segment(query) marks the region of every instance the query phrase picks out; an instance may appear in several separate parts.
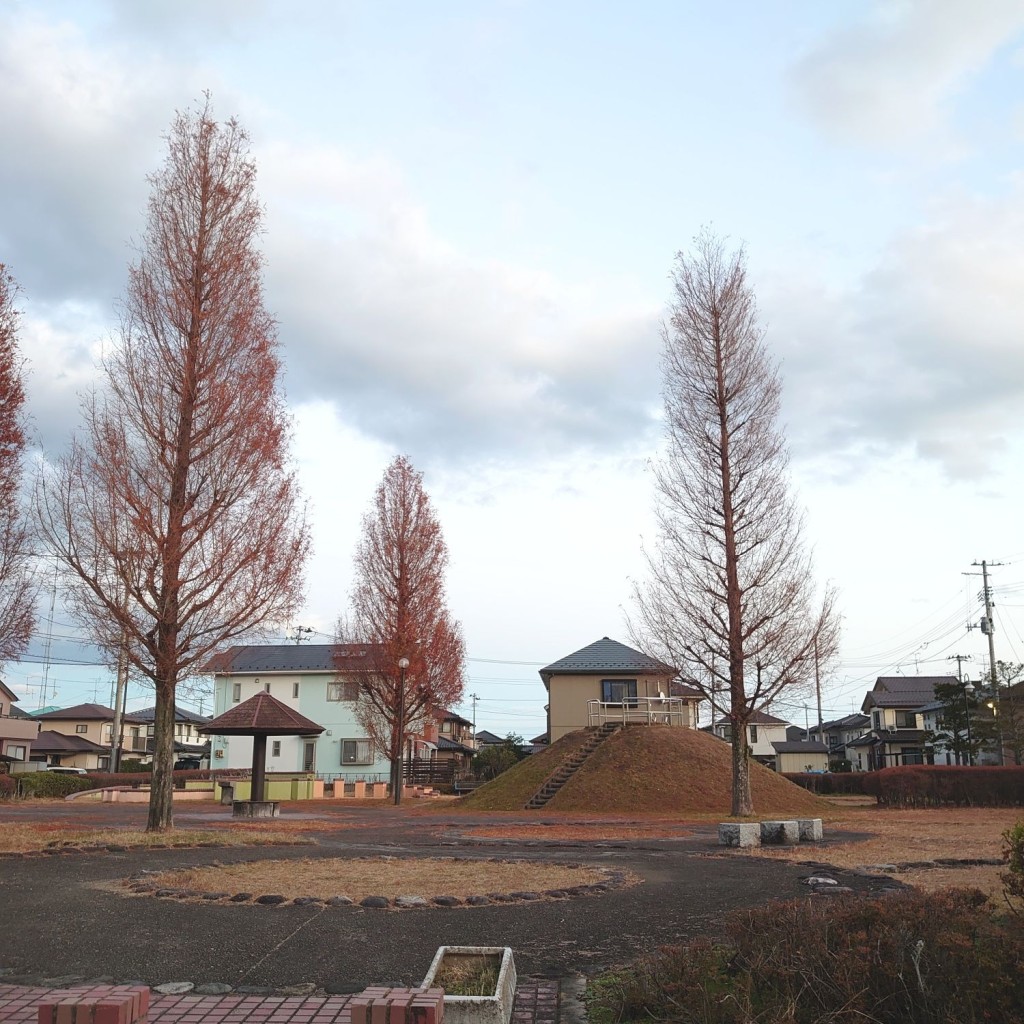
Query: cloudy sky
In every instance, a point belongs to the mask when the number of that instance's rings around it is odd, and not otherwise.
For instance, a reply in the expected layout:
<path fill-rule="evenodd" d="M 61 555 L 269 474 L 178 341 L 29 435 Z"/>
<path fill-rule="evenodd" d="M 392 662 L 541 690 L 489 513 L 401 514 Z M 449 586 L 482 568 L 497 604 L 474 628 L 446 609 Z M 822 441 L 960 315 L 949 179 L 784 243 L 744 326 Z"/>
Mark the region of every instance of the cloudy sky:
<path fill-rule="evenodd" d="M 1024 538 L 1021 534 L 1024 372 L 1024 4 L 1021 0 L 844 2 L 738 0 L 729 4 L 584 0 L 342 0 L 277 4 L 246 0 L 0 0 L 0 256 L 21 284 L 33 433 L 42 452 L 58 453 L 78 424 L 78 395 L 94 381 L 97 354 L 110 339 L 134 241 L 143 232 L 148 173 L 159 167 L 170 119 L 210 90 L 217 115 L 236 115 L 250 132 L 266 214 L 267 304 L 279 320 L 298 464 L 316 528 L 308 600 L 299 624 L 327 633 L 346 602 L 358 522 L 390 457 L 405 451 L 423 471 L 451 546 L 450 601 L 466 632 L 478 726 L 532 736 L 545 725 L 538 667 L 605 635 L 625 640 L 631 580 L 643 576 L 642 543 L 652 541 L 650 459 L 659 452 L 659 331 L 673 258 L 704 225 L 745 247 L 770 346 L 781 363 L 793 473 L 819 575 L 839 587 L 844 621 L 843 654 L 826 687 L 825 716 L 848 713 L 879 673 L 948 672 L 950 653 L 974 654 L 969 671 L 983 671 L 984 639 L 964 625 L 979 618 L 974 560 L 996 560 L 997 657 L 1024 662 Z M 45 675 L 48 704 L 108 699 L 110 674 L 88 646 L 76 645 L 59 593 L 26 662 L 6 669 L 26 708 L 36 706 Z M 776 711 L 803 724 L 803 697 Z"/>

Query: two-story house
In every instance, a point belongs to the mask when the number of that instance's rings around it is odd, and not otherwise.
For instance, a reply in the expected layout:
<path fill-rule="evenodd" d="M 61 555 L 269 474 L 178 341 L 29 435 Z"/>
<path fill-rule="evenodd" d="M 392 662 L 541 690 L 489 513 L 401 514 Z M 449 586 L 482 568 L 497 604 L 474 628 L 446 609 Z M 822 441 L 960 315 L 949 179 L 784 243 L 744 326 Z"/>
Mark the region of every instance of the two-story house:
<path fill-rule="evenodd" d="M 175 728 L 173 750 L 177 758 L 190 758 L 202 762 L 209 758 L 209 742 L 206 736 L 199 733 L 198 729 L 210 721 L 209 717 L 197 713 L 176 704 L 175 709 Z M 155 733 L 155 706 L 131 712 L 133 717 L 145 723 L 147 760 L 151 760 L 154 749 Z"/>
<path fill-rule="evenodd" d="M 897 765 L 924 764 L 926 760 L 924 723 L 918 709 L 935 701 L 935 685 L 958 682 L 954 676 L 886 676 L 877 678 L 873 688 L 866 694 L 861 711 L 870 718 L 869 728 L 862 736 L 847 744 L 847 748 L 854 756 L 850 758 L 856 770 L 873 770 Z"/>
<path fill-rule="evenodd" d="M 39 722 L 16 709 L 14 705 L 20 698 L 0 680 L 0 771 L 7 766 L 28 761 L 32 741 L 37 738 L 40 728 Z"/>
<path fill-rule="evenodd" d="M 774 744 L 786 744 L 789 723 L 763 711 L 754 711 L 747 725 L 747 739 L 752 758 L 769 767 L 777 767 L 777 753 Z M 728 742 L 732 743 L 732 723 L 727 719 L 723 719 L 703 729 Z"/>
<path fill-rule="evenodd" d="M 677 680 L 678 670 L 652 657 L 609 638 L 605 637 L 552 663 L 539 671 L 548 694 L 547 716 L 549 741 L 553 743 L 571 731 L 607 723 L 679 726 L 689 728 L 697 728 L 699 702 L 703 699 L 699 691 Z"/>
<path fill-rule="evenodd" d="M 41 723 L 43 731 L 32 747 L 33 760 L 47 759 L 48 763 L 84 768 L 88 770 L 108 770 L 115 710 L 92 702 L 66 708 L 40 713 L 33 717 Z M 130 713 L 122 716 L 121 737 L 121 758 L 142 758 L 146 756 L 145 723 Z M 70 746 L 48 734 L 75 738 L 76 743 Z"/>
<path fill-rule="evenodd" d="M 829 762 L 848 761 L 853 769 L 857 770 L 855 757 L 856 751 L 847 751 L 848 745 L 863 736 L 868 730 L 871 720 L 866 714 L 854 713 L 835 720 L 824 722 L 820 728 L 816 725 L 811 726 L 808 732 L 808 739 L 826 744 Z"/>
<path fill-rule="evenodd" d="M 368 668 L 366 645 L 354 644 L 294 644 L 235 646 L 213 657 L 203 668 L 214 675 L 214 718 L 263 690 L 325 729 L 321 736 L 284 736 L 272 738 L 268 744 L 266 766 L 268 772 L 313 772 L 325 779 L 341 778 L 356 781 L 388 781 L 390 766 L 384 752 L 378 751 L 359 719 L 360 680 Z M 249 768 L 252 762 L 252 737 L 243 736 L 211 736 L 211 768 Z"/>

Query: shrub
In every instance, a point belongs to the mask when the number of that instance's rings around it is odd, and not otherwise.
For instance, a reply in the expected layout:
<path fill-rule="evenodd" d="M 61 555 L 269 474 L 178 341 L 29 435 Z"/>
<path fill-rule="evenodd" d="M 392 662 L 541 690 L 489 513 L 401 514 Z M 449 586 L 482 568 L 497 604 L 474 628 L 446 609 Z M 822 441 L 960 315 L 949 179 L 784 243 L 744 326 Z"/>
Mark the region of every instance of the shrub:
<path fill-rule="evenodd" d="M 152 764 L 144 764 L 141 760 L 134 758 L 125 758 L 120 761 L 118 768 L 118 773 L 144 774 L 150 775 L 152 771 Z"/>
<path fill-rule="evenodd" d="M 27 772 L 17 776 L 18 795 L 25 797 L 62 798 L 74 793 L 94 788 L 95 784 L 90 777 L 52 772 Z"/>
<path fill-rule="evenodd" d="M 841 773 L 784 773 L 784 777 L 790 781 L 814 793 L 821 795 L 841 794 L 848 795 L 865 795 L 865 779 L 868 773 L 854 773 L 845 771 Z"/>
<path fill-rule="evenodd" d="M 717 944 L 704 939 L 661 950 L 592 989 L 595 1005 L 591 1020 L 655 1020 L 713 1024 L 746 1024 L 751 1021 L 796 1024 L 934 1024 L 1019 1021 L 1024 999 L 1021 922 L 1012 917 L 996 921 L 985 908 L 985 896 L 976 890 L 947 890 L 933 894 L 907 890 L 876 901 L 857 896 L 811 897 L 734 913 L 726 919 L 726 940 Z"/>
<path fill-rule="evenodd" d="M 0 776 L 0 801 L 12 799 L 16 792 L 17 786 L 15 778 L 7 773 Z"/>
<path fill-rule="evenodd" d="M 901 808 L 919 808 L 945 806 L 1024 806 L 1024 767 L 942 766 L 920 765 L 892 767 L 865 774 L 864 791 L 876 796 L 880 805 Z"/>
<path fill-rule="evenodd" d="M 1007 870 L 1000 875 L 1003 886 L 1004 895 L 1012 908 L 1017 909 L 1024 903 L 1024 821 L 1018 821 L 1013 827 L 1004 832 L 1002 837 L 1004 841 L 1003 857 L 1007 864 Z"/>

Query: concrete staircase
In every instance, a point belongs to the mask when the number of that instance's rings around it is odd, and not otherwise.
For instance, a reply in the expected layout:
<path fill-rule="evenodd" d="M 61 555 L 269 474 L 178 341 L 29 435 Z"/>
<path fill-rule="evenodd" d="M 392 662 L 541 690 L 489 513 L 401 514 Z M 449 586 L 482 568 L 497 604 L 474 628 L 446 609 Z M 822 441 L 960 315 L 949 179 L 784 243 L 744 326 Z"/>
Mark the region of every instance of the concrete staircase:
<path fill-rule="evenodd" d="M 610 736 L 622 728 L 621 723 L 605 723 L 598 728 L 588 728 L 589 738 L 546 779 L 538 790 L 525 805 L 525 810 L 542 808 L 565 784 L 587 760 L 596 749 Z"/>

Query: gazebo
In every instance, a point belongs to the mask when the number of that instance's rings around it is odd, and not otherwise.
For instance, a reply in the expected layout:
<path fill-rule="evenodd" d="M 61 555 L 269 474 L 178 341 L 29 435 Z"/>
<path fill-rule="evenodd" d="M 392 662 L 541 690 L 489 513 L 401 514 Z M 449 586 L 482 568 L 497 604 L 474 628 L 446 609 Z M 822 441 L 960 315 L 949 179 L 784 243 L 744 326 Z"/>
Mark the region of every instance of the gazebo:
<path fill-rule="evenodd" d="M 324 727 L 305 717 L 267 692 L 262 691 L 202 726 L 197 732 L 212 735 L 247 735 L 253 737 L 252 774 L 250 801 L 233 801 L 233 815 L 237 817 L 277 817 L 280 810 L 277 801 L 264 801 L 266 766 L 266 745 L 268 736 L 318 735 L 324 732 Z"/>

